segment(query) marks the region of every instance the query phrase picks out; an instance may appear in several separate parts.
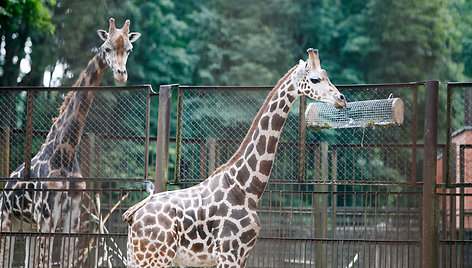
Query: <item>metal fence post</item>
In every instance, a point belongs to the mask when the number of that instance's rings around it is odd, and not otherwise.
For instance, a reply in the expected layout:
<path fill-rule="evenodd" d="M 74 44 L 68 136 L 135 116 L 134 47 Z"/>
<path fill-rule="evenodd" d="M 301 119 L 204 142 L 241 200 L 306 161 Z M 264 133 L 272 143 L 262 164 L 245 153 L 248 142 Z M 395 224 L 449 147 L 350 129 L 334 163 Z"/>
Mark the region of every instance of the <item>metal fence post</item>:
<path fill-rule="evenodd" d="M 10 127 L 6 126 L 1 127 L 0 125 L 0 177 L 8 177 L 10 172 Z M 3 183 L 0 185 L 3 186 Z"/>
<path fill-rule="evenodd" d="M 34 96 L 36 92 L 35 90 L 28 90 L 27 93 L 27 103 L 26 126 L 25 138 L 24 159 L 24 178 L 29 179 L 30 177 L 31 169 L 30 171 L 31 165 L 32 140 L 33 124 L 34 102 Z"/>
<path fill-rule="evenodd" d="M 155 192 L 161 192 L 165 190 L 165 186 L 168 179 L 168 169 L 169 157 L 168 153 L 169 149 L 170 131 L 171 98 L 172 98 L 172 85 L 161 85 L 159 92 L 159 99 L 157 133 L 157 143 L 156 166 L 156 171 Z"/>
<path fill-rule="evenodd" d="M 439 250 L 438 231 L 439 219 L 438 206 L 436 198 L 436 168 L 437 146 L 438 109 L 438 95 L 439 81 L 427 81 L 425 88 L 425 104 L 424 139 L 424 152 L 423 175 L 423 192 L 422 201 L 423 205 L 422 222 L 422 238 L 421 243 L 422 257 L 421 262 L 423 268 L 434 268 L 439 267 Z"/>
<path fill-rule="evenodd" d="M 305 96 L 300 97 L 299 119 L 299 142 L 298 146 L 299 152 L 299 157 L 298 178 L 301 183 L 305 180 L 306 150 L 306 126 L 305 117 L 306 105 L 307 101 Z"/>

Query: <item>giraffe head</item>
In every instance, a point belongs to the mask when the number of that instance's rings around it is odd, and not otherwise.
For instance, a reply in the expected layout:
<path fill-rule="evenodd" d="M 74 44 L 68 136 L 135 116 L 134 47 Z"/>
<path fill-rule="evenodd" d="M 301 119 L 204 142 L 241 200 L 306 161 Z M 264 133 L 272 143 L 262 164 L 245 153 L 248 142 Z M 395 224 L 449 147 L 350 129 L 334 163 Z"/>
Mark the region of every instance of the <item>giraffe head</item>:
<path fill-rule="evenodd" d="M 305 95 L 312 99 L 332 104 L 339 109 L 346 108 L 347 104 L 344 95 L 340 93 L 336 87 L 331 83 L 325 70 L 321 68 L 319 59 L 318 50 L 310 48 L 308 51 L 309 57 L 307 61 L 300 60 L 293 74 L 297 90 L 299 95 Z"/>
<path fill-rule="evenodd" d="M 129 55 L 133 47 L 132 43 L 138 39 L 141 34 L 137 32 L 129 32 L 130 21 L 127 19 L 122 29 L 117 29 L 115 26 L 115 20 L 111 17 L 109 21 L 110 24 L 108 33 L 104 30 L 97 30 L 98 34 L 104 42 L 100 49 L 104 56 L 104 58 L 109 67 L 113 70 L 114 74 L 114 78 L 118 81 L 122 83 L 126 82 L 127 78 L 126 63 Z"/>

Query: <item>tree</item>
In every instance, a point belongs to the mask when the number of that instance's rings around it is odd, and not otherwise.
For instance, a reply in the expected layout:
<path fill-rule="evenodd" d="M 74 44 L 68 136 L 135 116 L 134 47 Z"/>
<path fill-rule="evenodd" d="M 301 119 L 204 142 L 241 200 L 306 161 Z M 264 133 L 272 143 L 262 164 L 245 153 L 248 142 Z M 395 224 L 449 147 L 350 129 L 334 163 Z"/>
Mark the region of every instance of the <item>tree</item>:
<path fill-rule="evenodd" d="M 452 37 L 450 29 L 454 29 L 446 4 L 442 1 L 437 0 L 433 1 L 426 0 L 422 1 L 388 1 L 370 0 L 362 14 L 364 19 L 355 35 L 346 43 L 349 44 L 348 50 L 358 53 L 362 60 L 367 82 L 394 82 L 417 81 L 432 79 L 451 79 L 460 70 L 450 58 L 451 51 L 457 44 Z"/>
<path fill-rule="evenodd" d="M 470 26 L 472 23 L 472 1 L 457 0 L 455 1 L 449 1 L 449 11 L 451 15 L 455 27 L 452 29 L 456 31 L 454 31 L 452 37 L 461 45 L 458 47 L 453 47 L 456 48 L 452 50 L 452 60 L 457 63 L 468 67 L 463 70 L 464 77 L 457 77 L 457 81 L 461 81 L 466 80 L 472 78 L 472 68 L 469 67 L 472 66 L 472 29 Z"/>
<path fill-rule="evenodd" d="M 198 61 L 194 69 L 193 80 L 195 84 L 226 85 L 261 85 L 274 84 L 294 65 L 292 52 L 292 36 L 285 25 L 290 24 L 294 17 L 296 10 L 292 8 L 291 1 L 284 0 L 274 1 L 239 1 L 237 5 L 231 2 L 214 0 L 198 5 L 198 11 L 191 14 L 190 20 L 193 26 L 189 34 L 193 37 L 189 44 L 189 52 L 198 56 Z"/>
<path fill-rule="evenodd" d="M 20 66 L 21 60 L 25 58 L 27 49 L 27 40 L 32 32 L 37 31 L 44 33 L 53 34 L 54 28 L 51 22 L 50 7 L 55 4 L 55 0 L 24 0 L 22 1 L 4 1 L 0 6 L 0 33 L 1 43 L 5 50 L 5 53 L 0 54 L 0 86 L 15 86 L 21 81 Z"/>

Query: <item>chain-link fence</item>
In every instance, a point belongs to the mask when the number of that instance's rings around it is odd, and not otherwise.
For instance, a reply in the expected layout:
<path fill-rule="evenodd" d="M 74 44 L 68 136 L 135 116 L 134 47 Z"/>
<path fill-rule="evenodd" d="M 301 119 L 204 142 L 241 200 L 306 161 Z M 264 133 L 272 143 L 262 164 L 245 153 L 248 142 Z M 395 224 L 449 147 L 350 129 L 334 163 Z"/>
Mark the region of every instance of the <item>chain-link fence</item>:
<path fill-rule="evenodd" d="M 398 126 L 311 130 L 305 129 L 304 112 L 310 100 L 300 99 L 292 107 L 282 133 L 269 183 L 258 207 L 263 230 L 248 263 L 248 267 L 416 267 L 421 263 L 422 219 L 426 206 L 422 202 L 423 186 L 424 83 L 405 84 L 338 86 L 348 101 L 400 98 L 404 101 L 404 123 Z M 13 266 L 23 266 L 26 255 L 39 253 L 33 250 L 25 251 L 28 242 L 40 237 L 55 238 L 51 258 L 53 265 L 61 262 L 64 237 L 78 237 L 73 263 L 83 263 L 85 267 L 125 267 L 127 225 L 121 221 L 121 214 L 131 205 L 144 198 L 141 182 L 149 177 L 164 176 L 154 170 L 158 157 L 155 148 L 160 146 L 158 140 L 149 136 L 150 119 L 156 119 L 149 105 L 152 94 L 149 87 L 128 87 L 124 88 L 87 88 L 96 91 L 84 128 L 77 158 L 87 188 L 81 191 L 81 231 L 77 234 L 64 233 L 60 225 L 53 234 L 26 228 L 2 231 L 1 241 L 14 236 L 16 254 L 3 254 L 3 264 L 13 260 Z M 220 165 L 226 162 L 237 149 L 271 88 L 267 87 L 181 87 L 177 91 L 177 121 L 170 121 L 176 125 L 175 152 L 172 144 L 170 150 L 176 156 L 169 166 L 172 170 L 168 184 L 180 189 L 204 180 Z M 448 114 L 450 133 L 446 147 L 439 145 L 438 170 L 438 195 L 440 199 L 440 260 L 443 267 L 466 267 L 471 265 L 471 217 L 469 166 L 468 156 L 472 154 L 467 115 L 471 115 L 468 93 L 472 84 L 449 84 Z M 0 176 L 4 186 L 12 171 L 22 163 L 31 159 L 41 148 L 67 92 L 75 88 L 53 89 L 1 89 L 0 98 Z M 29 189 L 23 189 L 17 193 L 25 194 Z M 38 180 L 23 178 L 25 182 Z M 7 187 L 4 192 L 13 191 Z"/>
<path fill-rule="evenodd" d="M 348 101 L 400 98 L 404 101 L 404 122 L 401 126 L 334 129 L 315 131 L 306 130 L 303 118 L 306 106 L 305 99 L 297 100 L 290 112 L 282 133 L 268 187 L 258 205 L 262 228 L 259 240 L 248 262 L 249 267 L 368 267 L 376 265 L 386 267 L 419 267 L 419 251 L 421 212 L 421 188 L 417 182 L 421 181 L 422 145 L 417 144 L 418 135 L 417 100 L 419 84 L 405 84 L 354 86 L 338 86 Z M 186 186 L 204 180 L 220 165 L 226 162 L 237 149 L 271 88 L 261 87 L 230 88 L 200 87 L 178 87 L 179 98 L 176 170 L 171 184 Z"/>
<path fill-rule="evenodd" d="M 0 261 L 6 268 L 10 263 L 15 267 L 22 267 L 29 258 L 29 267 L 38 267 L 37 260 L 45 249 L 37 241 L 53 244 L 52 251 L 43 263 L 47 262 L 64 267 L 82 265 L 86 267 L 125 267 L 126 257 L 127 225 L 121 221 L 121 214 L 131 205 L 144 198 L 141 183 L 148 175 L 153 173 L 148 156 L 156 154 L 149 151 L 149 102 L 152 90 L 149 86 L 131 87 L 71 88 L 41 88 L 1 89 L 0 94 L 0 175 L 2 183 L 3 213 L 14 219 L 9 227 L 2 224 L 1 241 L 3 246 L 8 247 L 13 251 L 4 253 Z M 80 143 L 76 152 L 79 168 L 83 179 L 71 178 L 37 178 L 36 170 L 41 158 L 35 159 L 35 154 L 49 150 L 41 145 L 49 141 L 48 134 L 52 129 L 53 119 L 59 116 L 59 108 L 66 98 L 69 90 L 89 91 L 95 93 L 88 114 L 83 114 L 84 109 L 79 108 L 85 103 L 83 99 L 73 97 L 68 105 L 75 116 L 66 118 L 66 123 L 61 127 L 65 129 L 79 117 L 86 116 Z M 45 208 L 51 205 L 51 200 L 41 197 L 40 192 L 58 192 L 64 196 L 75 193 L 80 196 L 79 213 L 80 229 L 78 233 L 65 230 L 65 222 L 59 222 L 57 228 L 45 232 L 36 215 L 28 209 L 27 200 L 20 210 L 21 217 L 7 207 L 7 199 L 16 196 L 26 196 L 30 193 L 35 203 L 40 202 Z M 18 179 L 8 179 L 9 175 L 25 161 L 31 161 L 31 178 L 20 178 L 19 183 L 26 183 L 27 187 L 17 189 Z M 58 182 L 71 185 L 82 181 L 86 183 L 86 189 L 71 189 L 56 186 Z M 67 240 L 70 236 L 78 241 L 72 245 L 74 251 L 72 256 L 67 257 Z M 48 181 L 49 185 L 56 184 L 55 190 L 37 186 L 38 180 L 43 182 Z M 57 134 L 53 141 L 55 148 L 65 141 Z M 72 261 L 64 264 L 64 259 L 72 257 Z M 6 218 L 1 217 L 4 224 Z M 43 209 L 42 214 L 49 210 Z"/>
<path fill-rule="evenodd" d="M 447 83 L 447 141 L 448 155 L 441 155 L 438 159 L 438 184 L 441 186 L 438 191 L 440 197 L 441 219 L 441 265 L 444 267 L 470 267 L 472 263 L 472 152 L 472 83 Z"/>

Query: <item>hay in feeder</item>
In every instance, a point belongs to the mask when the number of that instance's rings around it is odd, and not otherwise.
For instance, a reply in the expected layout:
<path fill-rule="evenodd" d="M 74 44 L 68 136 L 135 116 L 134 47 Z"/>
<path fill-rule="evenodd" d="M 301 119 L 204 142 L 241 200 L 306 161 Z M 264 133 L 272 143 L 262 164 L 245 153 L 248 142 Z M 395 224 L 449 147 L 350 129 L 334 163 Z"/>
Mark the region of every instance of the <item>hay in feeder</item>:
<path fill-rule="evenodd" d="M 330 104 L 317 102 L 309 104 L 305 113 L 307 128 L 315 130 L 333 128 L 349 128 L 375 126 L 398 126 L 402 124 L 404 119 L 404 106 L 403 101 L 399 98 L 389 98 L 387 99 L 360 101 L 352 102 L 348 103 L 347 108 L 339 110 L 334 107 Z"/>

